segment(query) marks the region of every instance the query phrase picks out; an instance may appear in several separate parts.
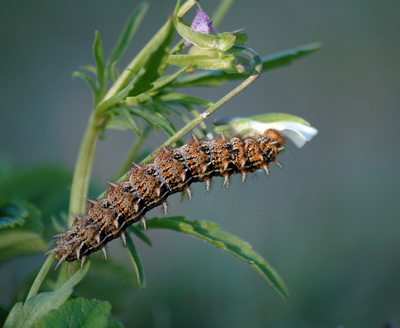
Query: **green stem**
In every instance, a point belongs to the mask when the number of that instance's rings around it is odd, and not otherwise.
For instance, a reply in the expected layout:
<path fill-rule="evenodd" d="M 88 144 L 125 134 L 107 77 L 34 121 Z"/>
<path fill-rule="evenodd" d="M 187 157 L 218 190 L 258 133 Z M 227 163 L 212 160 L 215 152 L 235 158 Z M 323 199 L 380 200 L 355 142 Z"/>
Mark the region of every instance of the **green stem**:
<path fill-rule="evenodd" d="M 68 226 L 71 226 L 74 218 L 72 214 L 79 214 L 84 212 L 86 199 L 91 175 L 93 162 L 101 126 L 98 121 L 99 120 L 93 111 L 89 120 L 87 128 L 81 144 L 75 167 L 71 188 L 69 212 L 70 213 L 68 222 Z"/>
<path fill-rule="evenodd" d="M 262 70 L 262 61 L 258 54 L 253 50 L 249 48 L 243 47 L 235 46 L 236 49 L 241 49 L 241 53 L 250 56 L 254 60 L 255 64 L 255 68 L 250 76 L 238 86 L 218 101 L 212 106 L 205 111 L 182 128 L 173 136 L 166 141 L 163 145 L 163 147 L 169 147 L 196 126 L 213 113 L 223 105 L 245 89 L 253 83 L 257 79 L 260 74 Z M 141 163 L 149 163 L 153 159 L 153 155 L 148 155 Z M 155 152 L 156 152 L 162 148 L 160 146 Z"/>
<path fill-rule="evenodd" d="M 103 101 L 109 99 L 119 91 L 125 87 L 131 79 L 137 72 L 144 59 L 147 57 L 151 50 L 163 36 L 166 32 L 169 26 L 169 21 L 167 21 L 150 41 L 146 45 L 133 60 L 132 60 L 112 86 L 104 97 Z M 183 17 L 197 2 L 194 0 L 189 0 L 180 7 L 178 14 L 179 18 Z"/>
<path fill-rule="evenodd" d="M 71 187 L 68 226 L 72 226 L 74 218 L 73 213 L 81 213 L 85 211 L 85 206 L 96 148 L 101 127 L 101 119 L 96 115 L 98 111 L 93 111 L 90 117 L 86 131 L 82 141 L 76 163 Z M 149 42 L 144 48 L 132 61 L 109 90 L 102 101 L 109 99 L 119 91 L 124 88 L 136 71 L 143 60 L 166 31 L 169 22 L 167 22 Z M 53 252 L 47 259 L 45 263 L 42 267 L 27 297 L 35 296 L 47 273 L 49 268 L 54 261 L 55 257 Z M 196 4 L 196 0 L 188 0 L 179 8 L 178 17 L 182 17 Z"/>
<path fill-rule="evenodd" d="M 163 147 L 168 147 L 184 136 L 187 133 L 227 102 L 242 91 L 253 83 L 258 77 L 262 71 L 262 61 L 259 55 L 253 50 L 249 48 L 245 47 L 238 46 L 234 46 L 231 50 L 240 50 L 241 53 L 250 57 L 254 60 L 254 69 L 251 75 L 244 81 L 238 86 L 218 101 L 212 106 L 202 113 L 197 117 L 191 121 L 178 131 L 161 146 L 154 151 L 153 154 L 160 150 Z M 141 163 L 150 163 L 153 159 L 153 155 L 148 155 Z M 128 177 L 127 173 L 118 180 L 123 181 L 127 179 Z M 99 197 L 104 197 L 104 192 L 103 194 Z"/>
<path fill-rule="evenodd" d="M 37 294 L 42 283 L 55 260 L 55 254 L 53 253 L 49 255 L 46 261 L 40 270 L 34 282 L 31 287 L 26 299 L 27 300 Z"/>
<path fill-rule="evenodd" d="M 126 158 L 115 176 L 114 175 L 114 180 L 118 179 L 128 171 L 132 165 L 132 163 L 137 155 L 138 152 L 150 130 L 150 126 L 148 125 L 147 124 L 143 131 L 141 137 L 137 139 L 132 148 L 130 152 Z"/>

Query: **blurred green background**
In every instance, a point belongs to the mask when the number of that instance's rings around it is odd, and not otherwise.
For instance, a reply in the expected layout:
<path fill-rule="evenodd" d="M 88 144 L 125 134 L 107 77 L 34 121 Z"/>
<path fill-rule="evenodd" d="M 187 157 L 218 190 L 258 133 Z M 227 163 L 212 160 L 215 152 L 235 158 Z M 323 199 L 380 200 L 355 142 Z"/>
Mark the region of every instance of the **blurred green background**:
<path fill-rule="evenodd" d="M 215 116 L 248 116 L 269 112 L 284 112 L 303 117 L 320 131 L 315 139 L 300 150 L 288 143 L 288 150 L 280 159 L 284 169 L 272 167 L 270 178 L 258 173 L 256 183 L 250 178 L 242 185 L 238 177 L 233 178 L 228 191 L 222 187 L 222 180 L 214 179 L 211 192 L 207 195 L 203 184 L 194 185 L 192 201 L 181 202 L 179 195 L 169 198 L 169 215 L 182 215 L 191 220 L 201 219 L 217 222 L 222 229 L 246 240 L 278 271 L 289 289 L 290 299 L 286 302 L 252 269 L 231 256 L 187 236 L 165 231 L 148 231 L 154 247 L 137 243 L 146 270 L 147 286 L 145 291 L 128 291 L 121 310 L 113 316 L 128 326 L 147 327 L 382 327 L 388 320 L 400 326 L 400 193 L 397 141 L 400 137 L 400 63 L 400 1 L 342 1 L 314 0 L 263 1 L 236 1 L 219 30 L 227 32 L 245 27 L 249 38 L 248 46 L 265 55 L 316 41 L 323 41 L 325 48 L 287 68 L 271 71 L 261 77 L 255 84 L 219 110 Z M 126 20 L 139 1 L 21 1 L 3 1 L 0 7 L 0 152 L 20 168 L 42 163 L 60 165 L 72 171 L 92 103 L 92 93 L 82 80 L 71 80 L 71 74 L 82 65 L 92 63 L 91 49 L 96 29 L 101 32 L 105 54 L 109 54 Z M 108 140 L 100 142 L 95 161 L 93 180 L 101 190 L 119 167 L 134 138 L 132 131 L 107 133 Z M 175 1 L 150 1 L 151 7 L 120 67 L 122 68 L 156 31 L 173 11 Z M 0 268 L 0 304 L 10 308 L 10 298 L 23 277 L 42 265 L 45 258 L 38 256 L 33 259 L 12 261 Z M 192 89 L 190 94 L 216 101 L 237 84 L 231 83 L 220 89 Z M 110 248 L 111 256 L 129 262 L 128 257 L 117 241 Z M 162 134 L 152 136 L 146 147 L 151 150 L 167 138 Z M 211 13 L 216 5 L 213 1 L 205 0 L 201 2 L 204 10 Z M 90 269 L 99 270 L 108 263 L 98 263 Z M 156 208 L 147 217 L 162 215 Z"/>

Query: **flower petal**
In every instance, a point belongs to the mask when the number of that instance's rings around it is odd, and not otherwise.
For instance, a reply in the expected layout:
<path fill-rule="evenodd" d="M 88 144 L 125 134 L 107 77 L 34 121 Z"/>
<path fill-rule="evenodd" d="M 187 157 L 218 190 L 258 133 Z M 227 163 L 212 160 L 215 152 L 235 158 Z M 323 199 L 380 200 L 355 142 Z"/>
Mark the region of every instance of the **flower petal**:
<path fill-rule="evenodd" d="M 196 15 L 191 25 L 191 29 L 197 32 L 210 35 L 212 33 L 213 27 L 213 22 L 209 20 L 209 19 L 208 15 L 204 12 L 199 10 L 196 10 Z M 186 40 L 185 41 L 184 43 L 186 47 L 192 46 L 193 45 L 190 41 Z"/>
<path fill-rule="evenodd" d="M 261 134 L 267 129 L 274 129 L 280 131 L 285 137 L 289 139 L 299 148 L 303 147 L 307 141 L 310 141 L 318 132 L 318 130 L 310 126 L 302 119 L 293 116 L 291 120 L 289 115 L 283 114 L 266 114 L 258 117 L 268 120 L 268 117 L 274 117 L 278 118 L 279 116 L 287 117 L 287 120 L 281 120 L 281 119 L 274 121 L 272 119 L 267 123 L 247 118 L 224 118 L 216 119 L 212 122 L 219 127 L 215 130 L 222 132 L 226 131 L 231 133 L 246 134 L 255 134 L 253 133 Z"/>

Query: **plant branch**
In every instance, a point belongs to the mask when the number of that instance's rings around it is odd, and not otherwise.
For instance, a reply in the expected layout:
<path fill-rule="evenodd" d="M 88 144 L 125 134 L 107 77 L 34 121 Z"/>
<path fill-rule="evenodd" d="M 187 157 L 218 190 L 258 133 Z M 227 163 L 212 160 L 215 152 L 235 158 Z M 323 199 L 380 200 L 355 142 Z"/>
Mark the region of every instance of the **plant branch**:
<path fill-rule="evenodd" d="M 83 137 L 79 152 L 75 167 L 71 188 L 69 211 L 69 216 L 68 225 L 71 226 L 74 218 L 73 214 L 79 214 L 84 212 L 85 201 L 87 196 L 94 158 L 95 153 L 101 126 L 98 121 L 99 120 L 93 111 L 88 123 L 88 125 L 84 137 Z"/>
<path fill-rule="evenodd" d="M 103 101 L 110 98 L 125 87 L 131 79 L 137 72 L 144 59 L 146 58 L 151 50 L 163 36 L 166 33 L 169 26 L 169 22 L 167 21 L 156 34 L 137 55 L 128 65 L 106 94 Z M 180 8 L 178 14 L 179 18 L 183 17 L 192 7 L 196 5 L 196 0 L 187 0 Z"/>
<path fill-rule="evenodd" d="M 153 154 L 160 150 L 163 147 L 168 147 L 184 136 L 185 134 L 191 130 L 227 102 L 242 91 L 253 83 L 257 79 L 260 74 L 262 70 L 262 61 L 259 55 L 253 50 L 249 48 L 240 46 L 235 46 L 231 49 L 240 51 L 241 54 L 246 55 L 252 58 L 254 62 L 254 69 L 251 75 L 244 81 L 238 86 L 218 101 L 216 103 L 187 124 L 176 133 L 163 144 L 162 147 L 157 148 L 153 153 Z M 148 155 L 141 163 L 150 163 L 153 159 L 153 155 Z M 127 173 L 117 181 L 124 181 L 128 178 Z M 104 197 L 104 192 L 103 194 L 99 197 Z"/>

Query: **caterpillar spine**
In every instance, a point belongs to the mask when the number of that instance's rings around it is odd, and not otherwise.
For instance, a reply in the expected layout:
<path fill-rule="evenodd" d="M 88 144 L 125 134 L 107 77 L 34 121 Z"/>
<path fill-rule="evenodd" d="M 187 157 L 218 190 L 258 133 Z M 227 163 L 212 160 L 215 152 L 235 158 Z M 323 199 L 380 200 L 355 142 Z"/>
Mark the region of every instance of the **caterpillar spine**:
<path fill-rule="evenodd" d="M 58 261 L 56 268 L 64 261 L 71 263 L 77 260 L 81 260 L 81 266 L 89 254 L 102 249 L 105 260 L 107 256 L 105 248 L 106 244 L 116 238 L 121 237 L 125 245 L 125 230 L 134 223 L 141 221 L 144 228 L 146 222 L 144 217 L 145 213 L 155 207 L 162 205 L 166 213 L 166 199 L 173 194 L 185 190 L 191 199 L 190 184 L 196 182 L 206 182 L 208 192 L 211 178 L 215 176 L 224 176 L 224 185 L 228 186 L 230 174 L 242 174 L 242 183 L 247 173 L 262 169 L 269 175 L 268 166 L 271 162 L 276 162 L 276 157 L 284 148 L 285 138 L 278 132 L 272 129 L 268 129 L 257 138 L 233 136 L 227 140 L 223 135 L 209 141 L 200 140 L 194 136 L 183 146 L 175 149 L 164 148 L 154 155 L 154 161 L 150 164 L 135 164 L 128 174 L 129 178 L 126 182 L 111 183 L 105 193 L 106 199 L 89 200 L 84 215 L 76 215 L 71 229 L 55 236 L 54 249 L 48 252 L 55 252 L 55 257 Z"/>

